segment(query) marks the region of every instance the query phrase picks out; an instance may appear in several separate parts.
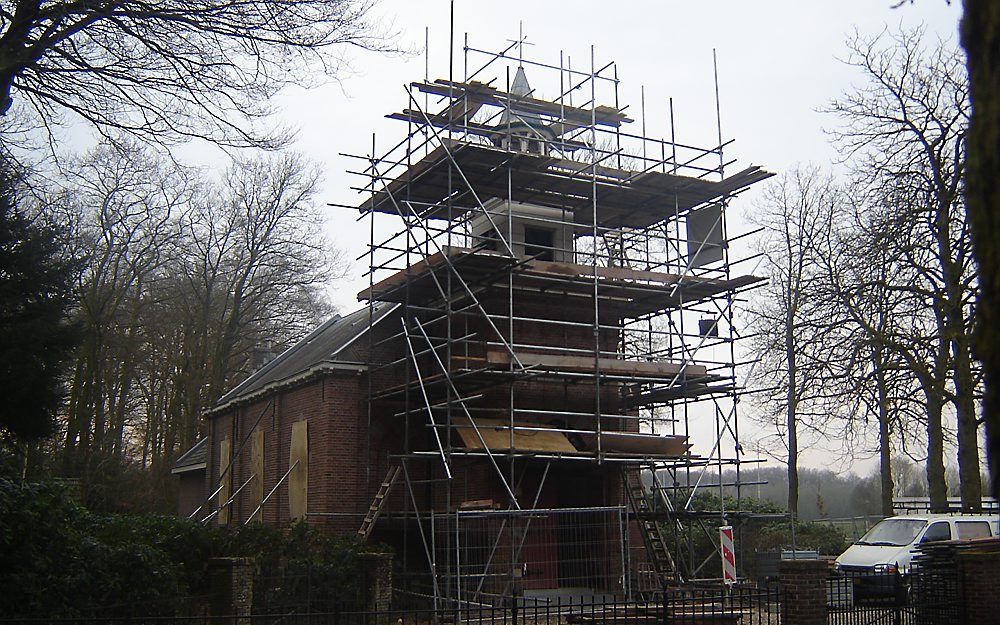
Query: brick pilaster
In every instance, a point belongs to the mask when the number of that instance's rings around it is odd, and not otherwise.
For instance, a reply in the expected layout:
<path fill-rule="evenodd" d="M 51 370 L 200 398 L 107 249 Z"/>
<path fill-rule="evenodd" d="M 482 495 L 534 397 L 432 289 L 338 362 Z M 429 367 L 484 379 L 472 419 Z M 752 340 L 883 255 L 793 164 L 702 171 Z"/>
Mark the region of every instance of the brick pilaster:
<path fill-rule="evenodd" d="M 826 581 L 829 571 L 828 563 L 822 560 L 784 560 L 778 563 L 782 621 L 783 625 L 827 625 L 828 615 L 826 589 Z"/>
<path fill-rule="evenodd" d="M 248 623 L 253 601 L 253 582 L 255 566 L 252 560 L 248 558 L 212 558 L 209 562 L 210 594 L 209 608 L 211 616 L 227 616 L 244 617 Z M 240 623 L 245 622 L 241 619 L 233 622 Z"/>

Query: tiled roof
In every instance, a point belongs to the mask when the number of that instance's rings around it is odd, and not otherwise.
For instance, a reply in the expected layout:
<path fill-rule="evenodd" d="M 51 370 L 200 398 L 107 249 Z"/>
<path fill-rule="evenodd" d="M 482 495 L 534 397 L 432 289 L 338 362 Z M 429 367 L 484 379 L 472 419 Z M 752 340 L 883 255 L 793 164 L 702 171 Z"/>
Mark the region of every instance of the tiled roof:
<path fill-rule="evenodd" d="M 179 473 L 198 470 L 203 470 L 206 466 L 207 460 L 208 438 L 206 437 L 196 442 L 195 445 L 183 454 L 176 460 L 172 468 L 172 473 Z"/>
<path fill-rule="evenodd" d="M 372 312 L 372 318 L 370 324 L 368 306 L 344 316 L 336 316 L 321 325 L 304 338 L 286 350 L 227 393 L 217 402 L 217 408 L 261 390 L 271 385 L 290 379 L 323 363 L 346 363 L 363 364 L 363 352 L 352 344 L 373 325 L 379 322 L 399 306 L 389 303 L 375 303 Z"/>

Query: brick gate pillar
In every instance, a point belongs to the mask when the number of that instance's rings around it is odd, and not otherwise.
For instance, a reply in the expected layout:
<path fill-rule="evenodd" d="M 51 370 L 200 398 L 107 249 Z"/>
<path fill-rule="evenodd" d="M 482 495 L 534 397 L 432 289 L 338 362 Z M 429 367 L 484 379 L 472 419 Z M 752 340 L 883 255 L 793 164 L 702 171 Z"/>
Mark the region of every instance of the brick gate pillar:
<path fill-rule="evenodd" d="M 211 558 L 209 562 L 210 594 L 209 610 L 211 616 L 227 616 L 250 617 L 253 599 L 253 581 L 255 565 L 252 559 L 246 558 Z"/>
<path fill-rule="evenodd" d="M 997 581 L 1000 577 L 1000 548 L 996 548 L 1000 543 L 994 543 L 994 549 L 971 549 L 967 552 L 959 552 L 958 558 L 962 575 L 962 592 L 966 619 L 968 623 L 974 623 L 978 625 L 1000 625 L 1000 611 L 997 607 Z"/>
<path fill-rule="evenodd" d="M 781 560 L 778 565 L 782 625 L 826 625 L 828 617 L 826 585 L 829 569 L 828 562 L 821 560 Z"/>
<path fill-rule="evenodd" d="M 390 610 L 392 602 L 392 554 L 386 553 L 368 553 L 361 555 L 367 584 L 365 591 L 367 595 L 367 609 L 371 611 L 386 612 Z"/>

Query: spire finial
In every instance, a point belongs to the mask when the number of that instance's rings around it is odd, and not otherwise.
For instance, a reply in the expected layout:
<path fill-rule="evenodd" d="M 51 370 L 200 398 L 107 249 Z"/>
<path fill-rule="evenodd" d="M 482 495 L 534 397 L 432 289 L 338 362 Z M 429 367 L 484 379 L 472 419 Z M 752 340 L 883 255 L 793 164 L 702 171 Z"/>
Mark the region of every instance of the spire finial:
<path fill-rule="evenodd" d="M 534 45 L 533 43 L 527 41 L 523 31 L 523 21 L 519 21 L 519 31 L 518 38 L 515 40 L 507 39 L 507 41 L 517 46 L 517 54 L 518 66 L 519 68 L 523 67 L 524 49 L 524 45 Z"/>
<path fill-rule="evenodd" d="M 519 67 L 523 67 L 523 55 L 524 57 L 523 48 L 524 43 L 523 26 L 523 20 L 519 20 L 519 35 L 518 40 L 519 50 L 518 59 L 519 63 Z"/>

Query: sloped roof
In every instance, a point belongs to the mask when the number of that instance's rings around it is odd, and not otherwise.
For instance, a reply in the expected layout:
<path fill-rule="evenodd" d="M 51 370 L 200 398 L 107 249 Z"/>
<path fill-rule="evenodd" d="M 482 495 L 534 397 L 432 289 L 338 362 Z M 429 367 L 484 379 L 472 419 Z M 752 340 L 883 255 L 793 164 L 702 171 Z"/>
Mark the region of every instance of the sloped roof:
<path fill-rule="evenodd" d="M 353 347 L 354 342 L 369 329 L 369 308 L 365 307 L 342 317 L 337 315 L 325 322 L 305 337 L 287 349 L 220 398 L 213 411 L 235 401 L 260 391 L 271 385 L 291 379 L 324 363 L 363 364 L 363 351 Z M 389 303 L 375 303 L 373 307 L 371 325 L 376 324 L 399 306 Z"/>
<path fill-rule="evenodd" d="M 206 437 L 196 442 L 193 447 L 180 456 L 175 462 L 170 472 L 175 474 L 205 469 L 207 465 L 207 447 L 208 438 Z"/>

